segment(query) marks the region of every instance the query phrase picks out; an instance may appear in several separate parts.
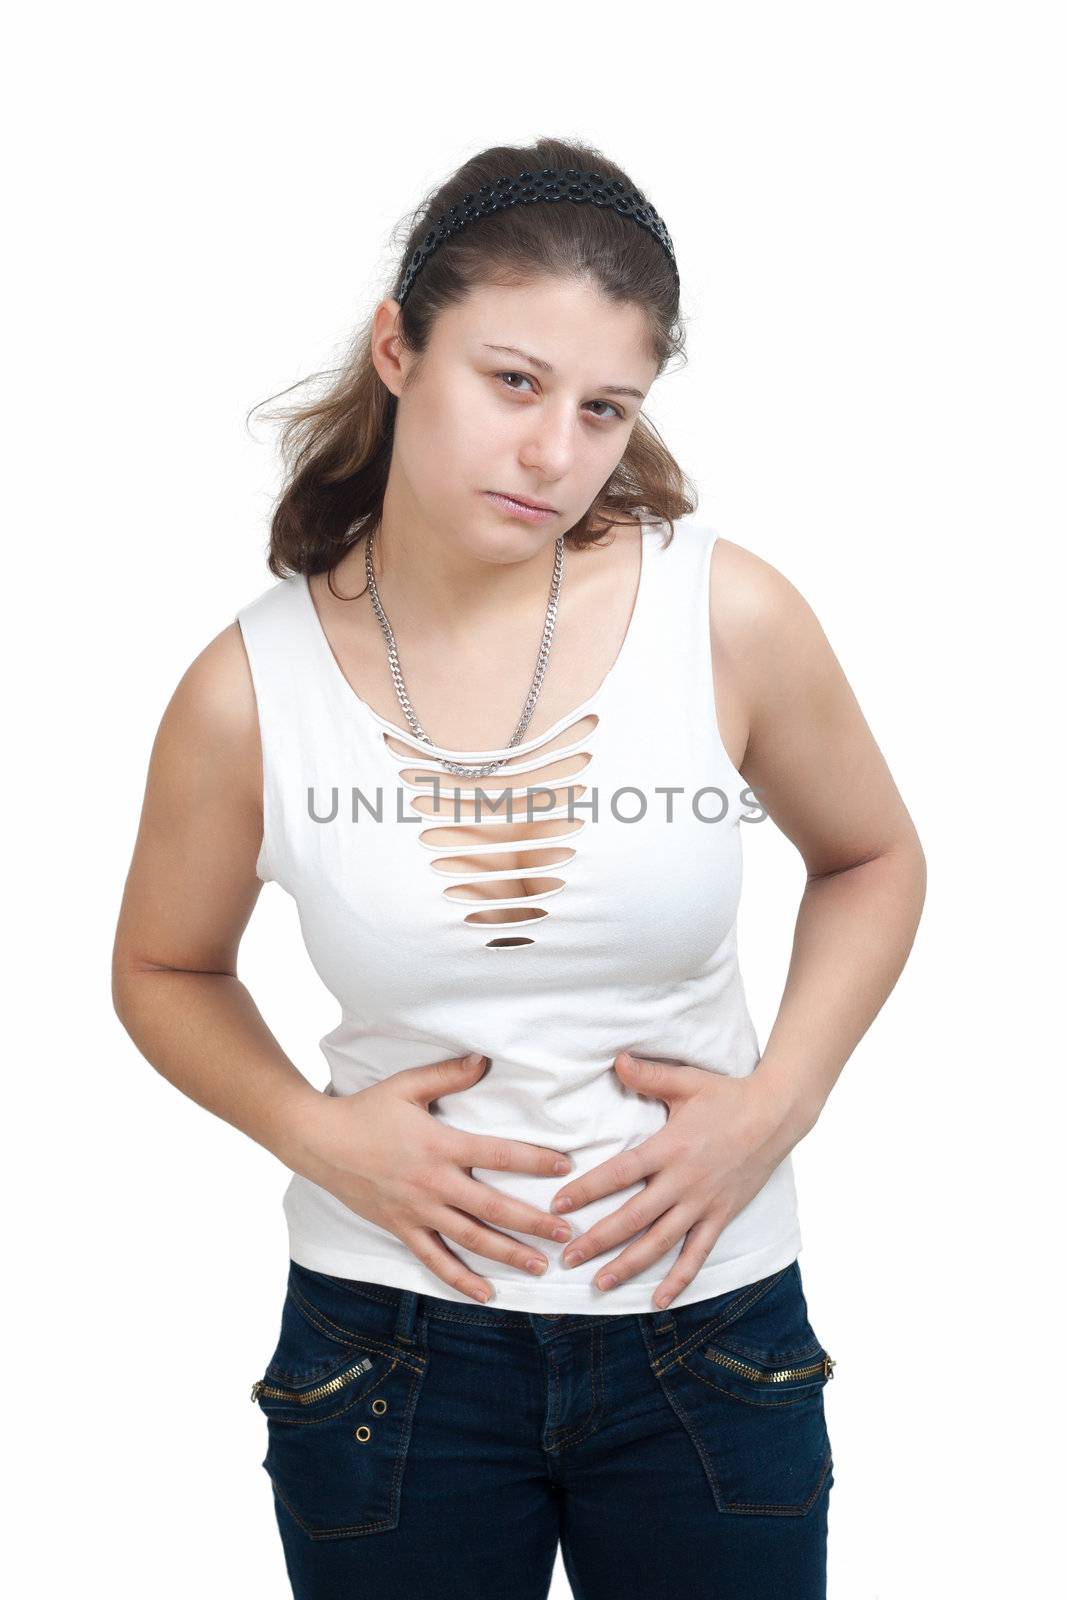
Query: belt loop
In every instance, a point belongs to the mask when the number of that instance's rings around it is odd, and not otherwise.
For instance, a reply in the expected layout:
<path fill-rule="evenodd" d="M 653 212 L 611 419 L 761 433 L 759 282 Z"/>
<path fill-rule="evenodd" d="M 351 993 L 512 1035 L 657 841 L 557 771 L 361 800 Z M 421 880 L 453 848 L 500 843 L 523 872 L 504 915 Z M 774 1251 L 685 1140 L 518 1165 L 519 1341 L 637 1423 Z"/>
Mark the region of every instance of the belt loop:
<path fill-rule="evenodd" d="M 414 1333 L 420 1297 L 416 1291 L 402 1290 L 398 1299 L 395 1332 L 396 1341 L 411 1345 L 415 1342 Z"/>
<path fill-rule="evenodd" d="M 675 1324 L 669 1307 L 665 1308 L 658 1308 L 652 1319 L 652 1326 L 653 1332 L 657 1337 L 669 1334 L 673 1331 Z"/>

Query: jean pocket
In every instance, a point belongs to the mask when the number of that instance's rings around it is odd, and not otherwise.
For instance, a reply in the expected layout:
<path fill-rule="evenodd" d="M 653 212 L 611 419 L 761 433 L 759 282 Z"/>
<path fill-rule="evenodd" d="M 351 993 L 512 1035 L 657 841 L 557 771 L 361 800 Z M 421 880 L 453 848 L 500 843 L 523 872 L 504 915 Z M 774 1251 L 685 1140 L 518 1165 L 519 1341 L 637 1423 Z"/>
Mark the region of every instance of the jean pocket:
<path fill-rule="evenodd" d="M 811 1509 L 832 1473 L 832 1454 L 825 1416 L 824 1391 L 836 1365 L 810 1325 L 798 1262 L 737 1294 L 722 1314 L 701 1322 L 698 1335 L 653 1358 L 653 1369 L 664 1392 L 696 1448 L 720 1512 L 801 1516 Z"/>
<path fill-rule="evenodd" d="M 266 1417 L 268 1443 L 263 1465 L 281 1502 L 304 1533 L 315 1541 L 384 1532 L 398 1526 L 401 1489 L 417 1404 L 427 1364 L 426 1346 L 398 1344 L 394 1338 L 395 1300 L 362 1298 L 344 1287 L 344 1281 L 300 1270 L 290 1276 L 276 1349 L 261 1377 L 253 1384 L 251 1396 Z"/>

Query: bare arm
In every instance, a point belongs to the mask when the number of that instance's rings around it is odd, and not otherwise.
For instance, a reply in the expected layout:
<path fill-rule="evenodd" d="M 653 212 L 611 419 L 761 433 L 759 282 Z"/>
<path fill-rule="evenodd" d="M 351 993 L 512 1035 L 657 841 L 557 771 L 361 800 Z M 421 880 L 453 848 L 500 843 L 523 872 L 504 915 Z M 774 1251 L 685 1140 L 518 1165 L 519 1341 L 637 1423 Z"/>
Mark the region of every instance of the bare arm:
<path fill-rule="evenodd" d="M 188 668 L 165 711 L 152 749 L 140 824 L 122 901 L 113 952 L 112 991 L 115 1010 L 140 1052 L 176 1088 L 253 1139 L 295 1170 L 303 1163 L 298 1144 L 302 1113 L 322 1098 L 282 1050 L 236 972 L 238 946 L 262 886 L 254 870 L 262 834 L 260 749 L 254 692 L 237 622 L 218 635 Z"/>
<path fill-rule="evenodd" d="M 720 538 L 713 553 L 712 646 L 725 698 L 748 714 L 747 743 L 738 769 L 758 793 L 760 804 L 802 854 L 808 880 L 799 907 L 790 964 L 780 1007 L 753 1081 L 766 1094 L 769 1111 L 779 1123 L 783 1154 L 812 1128 L 843 1067 L 893 989 L 912 947 L 925 898 L 926 863 L 916 830 L 848 682 L 810 606 L 782 573 L 741 547 Z"/>

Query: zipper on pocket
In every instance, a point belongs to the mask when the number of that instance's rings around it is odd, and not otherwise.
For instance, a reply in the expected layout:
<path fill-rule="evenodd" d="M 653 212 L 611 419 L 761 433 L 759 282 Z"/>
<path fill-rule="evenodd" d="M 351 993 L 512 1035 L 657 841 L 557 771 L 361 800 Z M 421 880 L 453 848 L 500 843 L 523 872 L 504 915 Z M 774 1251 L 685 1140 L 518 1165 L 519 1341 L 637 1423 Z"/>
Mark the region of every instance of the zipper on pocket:
<path fill-rule="evenodd" d="M 256 1403 L 261 1396 L 305 1404 L 311 1404 L 324 1397 L 339 1390 L 370 1369 L 373 1364 L 371 1357 L 365 1357 L 352 1367 L 310 1390 L 296 1392 L 273 1386 L 261 1378 L 252 1385 L 251 1400 Z"/>
<path fill-rule="evenodd" d="M 801 1367 L 785 1368 L 766 1373 L 753 1366 L 721 1353 L 712 1348 L 706 1348 L 703 1353 L 705 1358 L 755 1381 L 774 1383 L 783 1383 L 821 1375 L 831 1380 L 836 1362 L 827 1353 L 817 1362 Z"/>

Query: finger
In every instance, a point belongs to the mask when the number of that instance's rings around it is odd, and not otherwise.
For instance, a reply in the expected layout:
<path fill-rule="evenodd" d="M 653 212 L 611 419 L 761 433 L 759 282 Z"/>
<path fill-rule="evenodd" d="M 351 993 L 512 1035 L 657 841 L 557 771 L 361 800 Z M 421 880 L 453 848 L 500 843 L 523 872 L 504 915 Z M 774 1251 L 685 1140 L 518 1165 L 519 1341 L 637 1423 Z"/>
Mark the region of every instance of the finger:
<path fill-rule="evenodd" d="M 403 1241 L 415 1257 L 443 1283 L 483 1303 L 492 1297 L 492 1289 L 488 1282 L 470 1271 L 462 1261 L 443 1245 L 432 1231 L 420 1227 L 403 1236 Z"/>
<path fill-rule="evenodd" d="M 617 1074 L 623 1082 L 641 1095 L 661 1100 L 668 1105 L 673 1098 L 688 1097 L 694 1086 L 694 1075 L 702 1069 L 693 1069 L 678 1063 L 661 1061 L 654 1058 L 635 1057 L 626 1052 L 621 1052 L 615 1057 L 614 1066 Z"/>
<path fill-rule="evenodd" d="M 615 1194 L 633 1185 L 667 1165 L 667 1154 L 657 1133 L 641 1145 L 626 1151 L 584 1174 L 572 1184 L 563 1186 L 553 1198 L 550 1208 L 554 1213 L 574 1211 L 597 1199 Z"/>
<path fill-rule="evenodd" d="M 472 1054 L 465 1057 L 448 1058 L 421 1066 L 402 1069 L 390 1075 L 388 1082 L 392 1091 L 403 1095 L 414 1103 L 427 1104 L 439 1098 L 460 1092 L 470 1087 L 485 1073 L 488 1058 Z"/>
<path fill-rule="evenodd" d="M 561 1152 L 523 1141 L 484 1135 L 478 1135 L 442 1129 L 446 1135 L 445 1152 L 459 1165 L 467 1168 L 478 1167 L 486 1170 L 517 1171 L 546 1176 L 563 1175 L 573 1170 L 573 1162 Z"/>
<path fill-rule="evenodd" d="M 504 1262 L 536 1277 L 548 1268 L 548 1259 L 533 1247 L 523 1244 L 507 1235 L 485 1226 L 467 1213 L 449 1206 L 440 1206 L 431 1212 L 429 1220 L 439 1233 L 457 1243 L 470 1252 Z"/>
<path fill-rule="evenodd" d="M 435 1185 L 437 1197 L 497 1228 L 532 1234 L 564 1243 L 571 1238 L 573 1231 L 570 1224 L 500 1192 L 485 1183 L 453 1170 L 449 1176 Z"/>
<path fill-rule="evenodd" d="M 672 1208 L 679 1197 L 665 1175 L 649 1184 L 622 1207 L 603 1218 L 566 1248 L 561 1258 L 564 1267 L 571 1267 L 594 1259 L 608 1250 L 625 1243 L 655 1224 Z"/>
<path fill-rule="evenodd" d="M 708 1218 L 690 1229 L 685 1246 L 672 1265 L 668 1274 L 653 1296 L 655 1304 L 663 1309 L 684 1289 L 688 1287 L 705 1263 L 719 1236 L 720 1228 Z"/>
<path fill-rule="evenodd" d="M 714 1230 L 714 1238 L 718 1236 L 719 1226 L 717 1222 L 709 1223 L 709 1218 L 697 1219 L 678 1205 L 656 1220 L 646 1235 L 629 1247 L 615 1260 L 605 1263 L 594 1281 L 594 1287 L 608 1291 L 627 1281 L 647 1266 L 659 1260 L 685 1238 L 689 1228 L 710 1225 Z M 618 1281 L 606 1286 L 605 1280 L 610 1276 Z M 705 1259 L 711 1248 L 710 1243 L 701 1260 Z M 676 1263 L 671 1263 L 670 1274 L 675 1271 Z"/>

